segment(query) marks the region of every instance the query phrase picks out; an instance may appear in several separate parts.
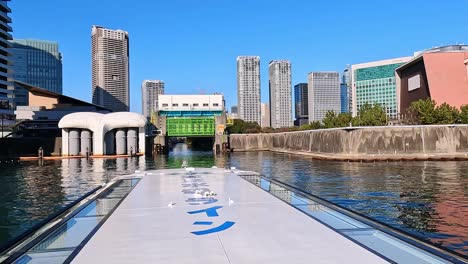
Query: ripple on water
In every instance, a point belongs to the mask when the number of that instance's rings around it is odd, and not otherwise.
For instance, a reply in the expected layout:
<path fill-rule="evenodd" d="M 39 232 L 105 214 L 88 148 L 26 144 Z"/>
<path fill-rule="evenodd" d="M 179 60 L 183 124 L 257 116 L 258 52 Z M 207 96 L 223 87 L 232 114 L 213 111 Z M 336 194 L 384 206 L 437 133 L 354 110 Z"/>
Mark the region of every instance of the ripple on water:
<path fill-rule="evenodd" d="M 80 159 L 45 162 L 44 166 L 38 166 L 36 162 L 0 164 L 0 244 L 9 239 L 73 201 L 95 187 L 111 180 L 116 176 L 131 173 L 137 170 L 161 168 L 179 168 L 185 161 L 189 166 L 204 167 L 216 167 L 234 166 L 241 169 L 255 171 L 284 182 L 385 223 L 464 254 L 468 253 L 468 161 L 446 162 L 395 162 L 367 163 L 316 161 L 309 158 L 292 155 L 267 152 L 255 152 L 233 153 L 229 156 L 214 156 L 209 152 L 196 152 L 177 144 L 175 150 L 168 156 L 158 156 L 153 161 L 143 157 L 130 159 L 125 158 L 109 160 L 103 159 L 86 160 Z"/>

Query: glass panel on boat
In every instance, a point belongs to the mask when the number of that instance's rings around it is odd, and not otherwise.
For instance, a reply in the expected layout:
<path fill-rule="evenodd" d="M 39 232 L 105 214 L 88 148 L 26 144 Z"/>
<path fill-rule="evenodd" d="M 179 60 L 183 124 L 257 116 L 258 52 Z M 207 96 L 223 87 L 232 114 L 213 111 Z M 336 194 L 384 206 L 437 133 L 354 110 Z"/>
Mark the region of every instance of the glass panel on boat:
<path fill-rule="evenodd" d="M 452 263 L 448 261 L 438 257 L 396 238 L 378 230 L 350 230 L 342 232 L 343 234 L 386 257 L 398 263 L 410 263 L 414 264 L 437 263 Z"/>

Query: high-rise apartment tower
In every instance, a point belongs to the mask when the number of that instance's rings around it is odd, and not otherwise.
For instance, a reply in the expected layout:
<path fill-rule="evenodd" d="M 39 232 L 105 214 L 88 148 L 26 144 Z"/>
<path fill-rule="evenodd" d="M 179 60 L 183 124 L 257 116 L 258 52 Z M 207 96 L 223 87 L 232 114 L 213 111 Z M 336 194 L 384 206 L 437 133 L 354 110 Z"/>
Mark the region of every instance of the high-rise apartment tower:
<path fill-rule="evenodd" d="M 97 26 L 92 26 L 92 83 L 93 103 L 115 111 L 129 111 L 130 96 L 129 91 L 129 41 L 128 32 L 121 30 L 112 30 Z"/>
<path fill-rule="evenodd" d="M 2 132 L 3 130 L 3 125 L 8 124 L 14 124 L 14 113 L 12 109 L 13 86 L 12 81 L 12 76 L 10 68 L 12 63 L 10 55 L 10 51 L 11 45 L 9 41 L 13 38 L 10 33 L 12 29 L 9 23 L 11 23 L 11 19 L 8 15 L 12 10 L 7 6 L 8 1 L 0 0 L 0 71 L 0 111 L 2 122 Z"/>
<path fill-rule="evenodd" d="M 261 101 L 260 86 L 260 57 L 256 56 L 239 56 L 237 59 L 237 84 L 238 106 L 238 114 L 240 119 L 250 122 L 257 122 L 260 126 L 261 122 L 261 112 L 260 105 Z"/>
<path fill-rule="evenodd" d="M 149 119 L 154 111 L 155 113 L 158 109 L 157 108 L 159 100 L 159 96 L 160 94 L 164 94 L 164 82 L 160 80 L 145 80 L 142 84 L 142 105 L 143 115 Z"/>
<path fill-rule="evenodd" d="M 289 127 L 293 125 L 291 103 L 292 105 L 291 70 L 291 63 L 286 60 L 274 60 L 269 63 L 269 81 L 270 103 L 270 117 L 271 127 L 276 128 L 285 127 Z"/>

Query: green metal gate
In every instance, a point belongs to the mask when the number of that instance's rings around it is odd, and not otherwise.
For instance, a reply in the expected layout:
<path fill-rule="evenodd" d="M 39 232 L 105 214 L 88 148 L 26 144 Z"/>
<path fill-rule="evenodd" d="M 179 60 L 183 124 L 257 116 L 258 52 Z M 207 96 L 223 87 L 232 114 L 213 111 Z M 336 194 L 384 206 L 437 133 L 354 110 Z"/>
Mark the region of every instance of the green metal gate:
<path fill-rule="evenodd" d="M 166 120 L 166 127 L 168 136 L 178 136 L 182 137 L 189 136 L 215 136 L 215 118 L 213 117 L 197 118 L 199 117 L 175 117 L 171 118 L 169 116 Z"/>

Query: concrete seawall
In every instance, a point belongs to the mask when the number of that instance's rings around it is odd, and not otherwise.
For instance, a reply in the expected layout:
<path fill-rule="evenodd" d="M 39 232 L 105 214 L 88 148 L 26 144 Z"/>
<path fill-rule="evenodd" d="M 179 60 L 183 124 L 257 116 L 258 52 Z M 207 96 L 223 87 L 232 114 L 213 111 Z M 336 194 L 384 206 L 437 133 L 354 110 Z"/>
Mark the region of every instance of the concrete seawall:
<path fill-rule="evenodd" d="M 307 131 L 261 134 L 236 134 L 230 135 L 230 147 L 235 151 L 256 151 L 265 150 L 290 153 L 304 154 L 320 159 L 360 161 L 373 160 L 421 160 L 468 159 L 468 125 L 433 125 L 429 126 L 405 126 L 373 127 L 359 127 L 332 129 L 311 130 Z"/>

